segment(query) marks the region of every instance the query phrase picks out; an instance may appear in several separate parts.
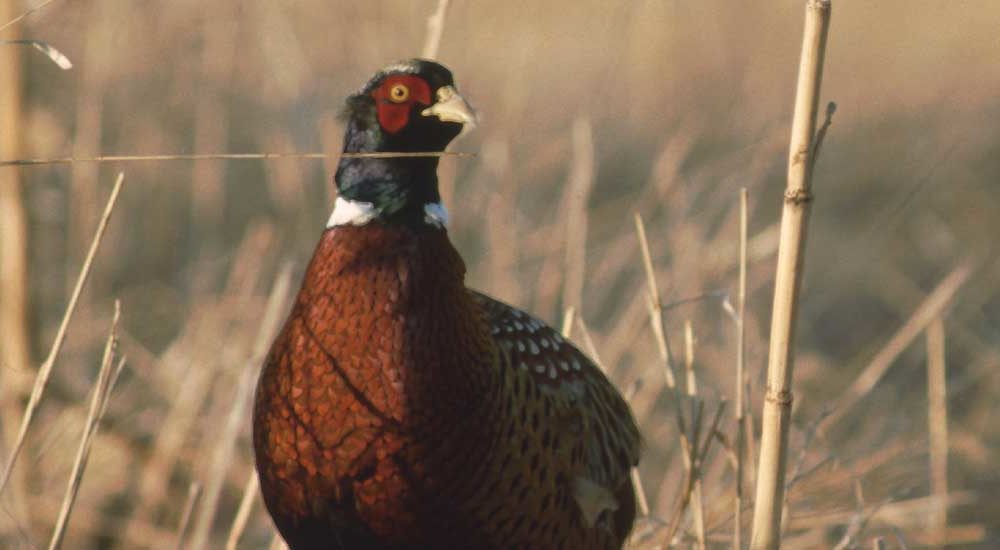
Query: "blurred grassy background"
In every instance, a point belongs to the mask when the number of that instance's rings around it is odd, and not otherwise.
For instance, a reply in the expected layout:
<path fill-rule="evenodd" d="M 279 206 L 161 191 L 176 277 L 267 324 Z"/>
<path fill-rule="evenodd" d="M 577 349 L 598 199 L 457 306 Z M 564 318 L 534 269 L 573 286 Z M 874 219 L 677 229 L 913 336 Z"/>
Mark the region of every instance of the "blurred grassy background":
<path fill-rule="evenodd" d="M 622 389 L 643 381 L 632 401 L 648 441 L 641 472 L 654 516 L 669 518 L 682 473 L 673 418 L 645 308 L 645 281 L 631 213 L 644 215 L 664 301 L 736 289 L 738 191 L 750 192 L 748 347 L 752 411 L 759 411 L 788 133 L 801 33 L 802 1 L 759 2 L 451 2 L 439 55 L 482 116 L 480 129 L 454 146 L 478 157 L 442 160 L 443 189 L 452 214 L 452 236 L 469 265 L 469 283 L 558 324 L 564 307 L 575 306 L 589 325 L 601 357 Z M 282 265 L 291 264 L 296 284 L 332 206 L 334 161 L 286 160 L 82 164 L 21 169 L 29 229 L 30 348 L 36 365 L 48 349 L 116 172 L 125 170 L 126 184 L 12 486 L 0 502 L 0 547 L 31 548 L 45 544 L 62 498 L 116 297 L 123 301 L 122 350 L 130 357 L 95 444 L 67 537 L 67 548 L 172 548 L 190 485 L 210 486 L 224 464 L 218 498 L 196 500 L 189 535 L 222 548 L 252 466 L 247 417 L 233 446 L 222 437 L 241 374 L 249 368 L 265 303 Z M 996 235 L 1000 234 L 1000 62 L 1000 4 L 990 1 L 841 1 L 835 3 L 822 96 L 839 106 L 818 162 L 797 341 L 794 461 L 815 421 L 849 386 L 945 276 L 968 259 L 975 268 L 944 311 L 949 390 L 951 541 L 954 548 L 1000 545 L 999 487 L 1000 293 Z M 25 48 L 21 139 L 25 158 L 107 154 L 339 151 L 342 130 L 335 116 L 343 99 L 386 62 L 419 54 L 435 2 L 88 1 L 54 2 L 18 26 L 24 37 L 48 41 L 76 63 L 66 72 Z M 925 339 L 922 334 L 903 348 L 874 389 L 823 427 L 802 454 L 801 478 L 789 494 L 788 547 L 831 547 L 858 509 L 856 486 L 868 507 L 893 499 L 868 518 L 866 536 L 903 537 L 911 549 L 929 543 L 927 400 Z M 681 350 L 683 321 L 692 321 L 698 379 L 708 399 L 733 398 L 735 329 L 716 298 L 669 309 L 664 316 L 674 350 Z M 721 545 L 730 534 L 732 475 L 724 454 L 714 453 L 705 473 L 706 514 L 712 540 Z M 4 428 L 9 432 L 24 404 L 32 376 L 14 365 L 2 365 Z M 270 522 L 257 501 L 240 548 L 266 547 L 271 539 Z M 571 250 L 586 231 L 586 261 Z M 0 184 L 6 184 L 14 168 L 0 168 Z"/>

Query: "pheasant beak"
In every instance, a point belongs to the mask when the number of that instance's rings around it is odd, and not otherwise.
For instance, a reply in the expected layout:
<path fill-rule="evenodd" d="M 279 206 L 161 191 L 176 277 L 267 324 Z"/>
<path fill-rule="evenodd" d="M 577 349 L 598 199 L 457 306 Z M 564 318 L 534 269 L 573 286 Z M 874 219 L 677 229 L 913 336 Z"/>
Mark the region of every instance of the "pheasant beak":
<path fill-rule="evenodd" d="M 476 126 L 477 122 L 477 118 L 475 112 L 462 96 L 451 86 L 443 86 L 436 91 L 437 102 L 420 113 L 424 116 L 436 116 L 442 121 L 459 123 L 471 128 Z"/>

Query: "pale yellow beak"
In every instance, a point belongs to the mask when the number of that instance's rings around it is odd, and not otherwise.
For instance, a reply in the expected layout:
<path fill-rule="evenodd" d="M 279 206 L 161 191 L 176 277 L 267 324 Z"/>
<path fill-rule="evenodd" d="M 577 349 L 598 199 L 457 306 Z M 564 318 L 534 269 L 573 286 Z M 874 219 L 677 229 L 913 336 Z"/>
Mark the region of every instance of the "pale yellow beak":
<path fill-rule="evenodd" d="M 420 113 L 424 116 L 436 116 L 441 120 L 447 122 L 454 122 L 462 124 L 468 127 L 475 127 L 477 123 L 477 118 L 474 111 L 461 95 L 460 96 L 453 86 L 445 86 L 438 89 L 436 93 L 437 98 L 437 102 L 433 105 L 425 109 Z"/>

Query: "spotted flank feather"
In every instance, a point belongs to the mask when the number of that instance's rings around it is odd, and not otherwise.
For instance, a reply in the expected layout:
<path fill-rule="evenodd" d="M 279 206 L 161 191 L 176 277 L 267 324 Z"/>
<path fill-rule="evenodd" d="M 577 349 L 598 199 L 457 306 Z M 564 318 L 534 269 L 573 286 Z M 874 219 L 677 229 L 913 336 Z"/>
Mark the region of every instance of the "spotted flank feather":
<path fill-rule="evenodd" d="M 582 444 L 584 458 L 574 486 L 577 493 L 592 501 L 608 503 L 597 511 L 615 509 L 607 495 L 628 484 L 630 469 L 638 463 L 641 441 L 640 434 L 627 405 L 612 384 L 592 361 L 557 331 L 534 316 L 475 291 L 469 291 L 474 300 L 480 304 L 488 317 L 492 335 L 502 353 L 504 364 L 536 384 L 543 399 L 539 405 L 544 407 L 549 402 L 562 405 L 555 414 L 570 427 L 569 434 L 577 436 Z"/>

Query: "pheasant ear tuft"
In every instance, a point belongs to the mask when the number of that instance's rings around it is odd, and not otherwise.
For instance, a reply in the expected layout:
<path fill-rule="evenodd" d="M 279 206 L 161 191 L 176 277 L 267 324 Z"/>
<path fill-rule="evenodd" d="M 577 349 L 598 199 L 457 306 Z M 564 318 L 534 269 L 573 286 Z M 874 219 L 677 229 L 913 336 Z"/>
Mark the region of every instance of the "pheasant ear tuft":
<path fill-rule="evenodd" d="M 361 129 L 366 128 L 368 123 L 374 122 L 370 120 L 375 104 L 374 100 L 367 94 L 355 94 L 348 97 L 345 102 L 337 117 L 339 121 L 345 124 L 352 120 L 354 120 L 363 126 Z"/>

